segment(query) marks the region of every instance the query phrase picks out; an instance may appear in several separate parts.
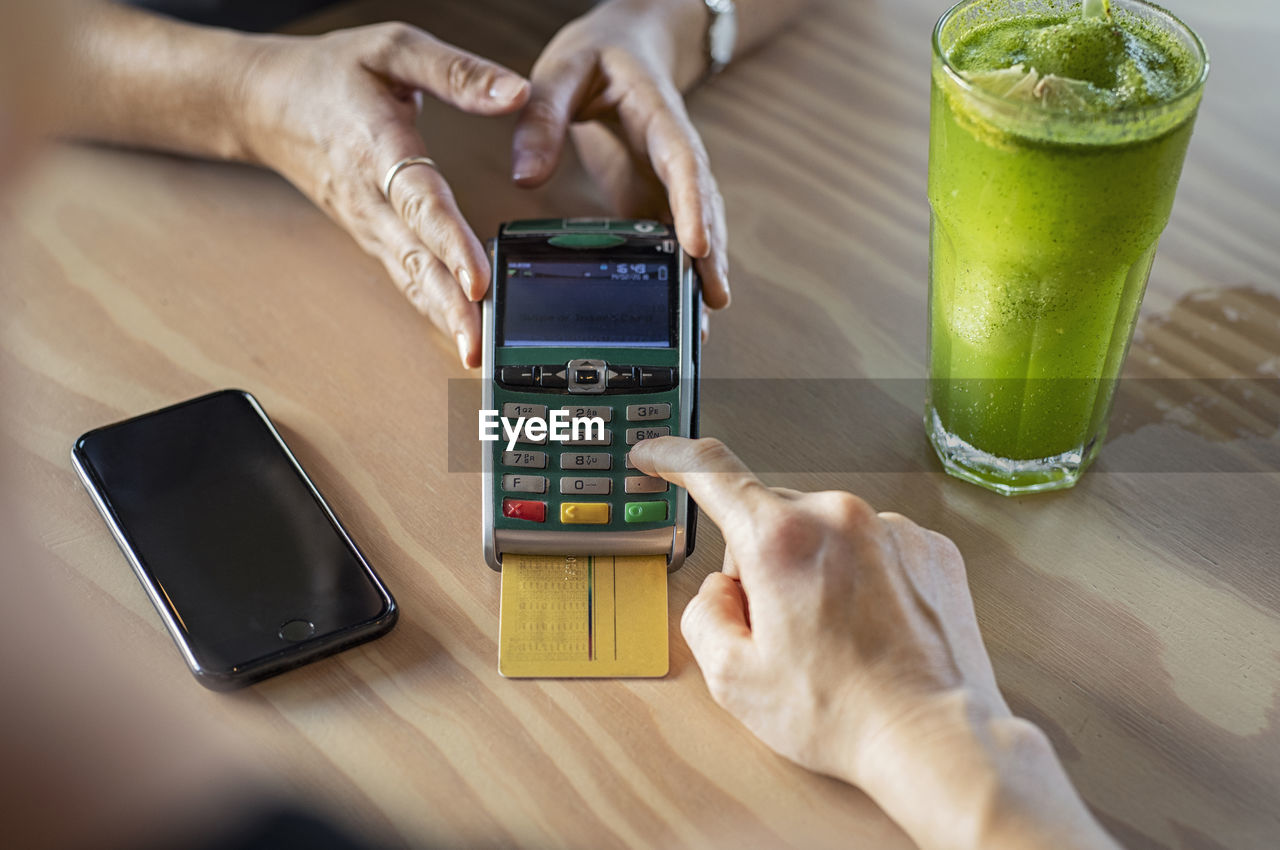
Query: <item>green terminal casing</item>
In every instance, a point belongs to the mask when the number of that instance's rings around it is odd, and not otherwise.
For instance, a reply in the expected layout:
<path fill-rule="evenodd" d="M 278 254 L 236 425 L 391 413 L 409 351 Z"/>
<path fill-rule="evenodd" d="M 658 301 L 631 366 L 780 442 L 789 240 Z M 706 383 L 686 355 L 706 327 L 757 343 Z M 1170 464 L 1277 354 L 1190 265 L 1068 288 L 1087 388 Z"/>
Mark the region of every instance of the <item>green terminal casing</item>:
<path fill-rule="evenodd" d="M 613 219 L 542 219 L 505 223 L 489 246 L 493 276 L 483 308 L 483 408 L 501 411 L 509 403 L 544 406 L 550 411 L 563 407 L 605 406 L 613 410 L 607 426 L 613 437 L 610 446 L 565 446 L 549 440 L 544 445 L 520 444 L 516 450 L 544 453 L 545 467 L 515 471 L 502 462 L 507 439 L 482 444 L 484 480 L 484 546 L 487 563 L 500 570 L 503 552 L 588 555 L 665 554 L 671 570 L 677 569 L 694 546 L 697 509 L 683 489 L 672 486 L 663 493 L 632 495 L 624 493 L 625 478 L 642 474 L 626 467 L 628 428 L 666 427 L 672 435 L 696 436 L 700 294 L 692 265 L 667 227 L 657 222 Z M 678 287 L 673 287 L 670 322 L 675 329 L 673 344 L 664 348 L 636 348 L 603 344 L 531 347 L 499 345 L 498 314 L 502 308 L 508 256 L 532 256 L 542 259 L 609 261 L 648 257 L 673 263 Z M 504 366 L 542 367 L 582 360 L 675 370 L 678 379 L 670 387 L 617 389 L 610 385 L 605 393 L 583 394 L 564 389 L 512 386 L 498 380 Z M 546 478 L 545 492 L 528 497 L 546 502 L 546 521 L 538 522 L 504 516 L 504 498 L 523 495 L 503 490 L 503 474 L 514 472 Z M 609 522 L 596 525 L 566 525 L 559 522 L 559 507 L 564 502 L 608 502 L 611 506 Z M 560 479 L 581 475 L 610 478 L 613 488 L 608 496 L 561 495 Z M 571 457 L 581 452 L 608 454 L 609 470 L 561 469 L 560 454 Z M 628 521 L 626 506 L 634 502 L 666 504 L 665 518 L 657 521 Z M 671 406 L 669 418 L 629 423 L 624 415 L 629 405 Z"/>

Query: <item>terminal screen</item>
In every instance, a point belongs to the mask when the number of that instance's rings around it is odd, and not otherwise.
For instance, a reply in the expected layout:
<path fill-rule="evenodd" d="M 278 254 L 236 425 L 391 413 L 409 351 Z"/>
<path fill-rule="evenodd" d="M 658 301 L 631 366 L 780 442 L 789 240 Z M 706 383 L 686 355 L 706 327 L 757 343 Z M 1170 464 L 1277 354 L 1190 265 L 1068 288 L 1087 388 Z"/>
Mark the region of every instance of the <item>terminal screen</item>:
<path fill-rule="evenodd" d="M 666 348 L 675 346 L 674 302 L 676 267 L 674 259 L 643 259 L 625 260 L 616 258 L 566 261 L 538 259 L 506 259 L 505 284 L 500 293 L 499 344 L 516 347 L 553 347 L 604 346 L 650 348 Z"/>

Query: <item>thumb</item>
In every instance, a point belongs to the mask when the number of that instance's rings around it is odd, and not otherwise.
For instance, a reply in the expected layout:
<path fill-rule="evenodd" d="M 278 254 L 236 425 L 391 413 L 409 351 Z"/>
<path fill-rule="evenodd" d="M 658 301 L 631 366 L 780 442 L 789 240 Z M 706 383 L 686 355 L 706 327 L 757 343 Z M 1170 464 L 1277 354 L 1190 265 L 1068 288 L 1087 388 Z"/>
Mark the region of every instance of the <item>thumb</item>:
<path fill-rule="evenodd" d="M 529 96 L 530 86 L 528 81 L 509 69 L 446 43 L 415 27 L 401 23 L 379 25 L 376 46 L 363 63 L 369 70 L 406 85 L 426 91 L 440 100 L 466 112 L 485 115 L 507 114 L 521 108 Z"/>
<path fill-rule="evenodd" d="M 753 651 L 752 634 L 747 621 L 745 597 L 738 583 L 721 572 L 708 574 L 700 589 L 687 606 L 681 620 L 682 632 L 704 676 L 713 697 L 722 705 L 732 698 L 731 689 L 734 682 L 742 679 L 745 667 L 751 663 Z"/>

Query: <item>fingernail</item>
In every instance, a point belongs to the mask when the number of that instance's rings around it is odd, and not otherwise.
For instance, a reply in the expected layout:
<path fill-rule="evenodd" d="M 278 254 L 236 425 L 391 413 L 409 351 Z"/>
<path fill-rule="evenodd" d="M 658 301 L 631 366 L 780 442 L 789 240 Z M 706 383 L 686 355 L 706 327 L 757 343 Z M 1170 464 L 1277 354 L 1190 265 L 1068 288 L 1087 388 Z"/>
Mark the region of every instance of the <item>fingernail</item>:
<path fill-rule="evenodd" d="M 507 75 L 502 75 L 494 82 L 488 93 L 489 97 L 495 100 L 506 102 L 514 101 L 522 92 L 527 85 L 526 81 L 518 77 Z"/>
<path fill-rule="evenodd" d="M 536 177 L 541 172 L 543 161 L 540 155 L 530 152 L 522 152 L 517 156 L 513 170 L 513 179 L 517 182 Z"/>
<path fill-rule="evenodd" d="M 472 295 L 472 277 L 469 271 L 466 267 L 462 267 L 457 271 L 456 276 L 468 300 L 475 300 Z"/>
<path fill-rule="evenodd" d="M 469 355 L 471 348 L 468 336 L 465 332 L 458 332 L 455 337 L 461 361 L 464 367 L 470 368 L 469 359 Z"/>

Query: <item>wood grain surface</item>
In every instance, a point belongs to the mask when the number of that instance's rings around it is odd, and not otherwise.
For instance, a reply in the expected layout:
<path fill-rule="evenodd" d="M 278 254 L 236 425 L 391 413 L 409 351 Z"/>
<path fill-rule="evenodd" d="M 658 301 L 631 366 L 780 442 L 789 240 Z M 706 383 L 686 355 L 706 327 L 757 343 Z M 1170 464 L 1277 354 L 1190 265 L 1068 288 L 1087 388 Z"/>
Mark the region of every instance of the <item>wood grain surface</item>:
<path fill-rule="evenodd" d="M 713 704 L 677 628 L 679 612 L 723 551 L 717 531 L 704 522 L 697 555 L 670 580 L 672 674 L 662 681 L 506 681 L 496 673 L 498 578 L 480 558 L 480 475 L 449 470 L 447 382 L 464 376 L 454 353 L 348 238 L 280 178 L 253 168 L 71 145 L 50 153 L 14 207 L 0 305 L 4 426 L 18 446 L 24 497 L 66 597 L 101 614 L 103 638 L 192 711 L 235 730 L 290 784 L 352 824 L 402 841 L 464 846 L 896 848 L 910 843 L 860 792 L 777 759 Z M 735 305 L 714 320 L 704 371 L 712 379 L 848 379 L 843 414 L 864 425 L 835 435 L 836 444 L 790 448 L 806 409 L 704 409 L 705 433 L 774 446 L 768 480 L 789 486 L 846 488 L 954 537 L 966 556 L 978 615 L 1011 706 L 1047 729 L 1076 784 L 1107 826 L 1131 848 L 1270 848 L 1280 843 L 1280 482 L 1274 463 L 1280 374 L 1280 108 L 1270 81 L 1280 29 L 1270 4 L 1180 0 L 1176 8 L 1208 43 L 1214 65 L 1170 225 L 1154 268 L 1127 374 L 1164 379 L 1121 403 L 1111 446 L 1077 489 L 1012 501 L 944 477 L 925 444 L 913 387 L 923 374 L 928 211 L 925 193 L 929 32 L 942 3 L 846 1 L 818 6 L 786 33 L 690 98 L 728 203 Z M 401 624 L 386 638 L 236 694 L 205 693 L 195 684 L 69 465 L 69 448 L 81 431 L 227 385 L 255 392 L 403 606 Z M 420 127 L 479 235 L 512 217 L 602 213 L 595 193 L 571 161 L 547 190 L 525 193 L 508 183 L 510 121 L 472 118 L 428 105 Z M 524 71 L 578 3 L 444 2 L 348 4 L 305 23 L 300 32 L 399 17 Z M 1124 461 L 1123 445 L 1179 448 L 1152 469 Z M 879 422 L 891 426 L 880 460 L 859 441 Z M 1214 471 L 1218 456 L 1234 458 L 1234 472 Z"/>

